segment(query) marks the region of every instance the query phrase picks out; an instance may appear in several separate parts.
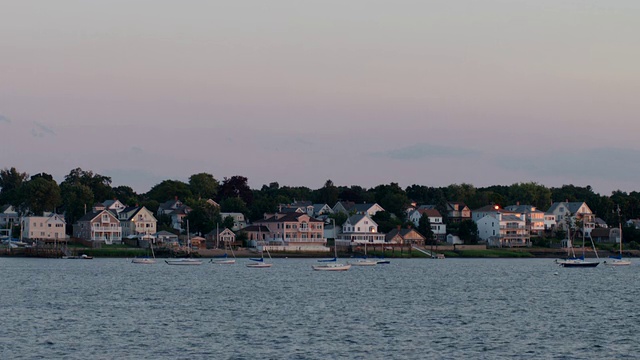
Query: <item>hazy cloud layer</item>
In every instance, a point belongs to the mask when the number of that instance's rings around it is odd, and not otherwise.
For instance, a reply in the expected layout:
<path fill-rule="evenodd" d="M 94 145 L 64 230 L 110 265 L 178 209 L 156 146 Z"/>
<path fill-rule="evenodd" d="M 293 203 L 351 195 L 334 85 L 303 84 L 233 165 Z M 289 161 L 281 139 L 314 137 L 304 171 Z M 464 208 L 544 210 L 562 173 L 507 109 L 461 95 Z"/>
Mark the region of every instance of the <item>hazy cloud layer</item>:
<path fill-rule="evenodd" d="M 459 147 L 450 147 L 423 143 L 390 150 L 383 152 L 376 152 L 368 154 L 373 157 L 381 157 L 402 160 L 413 160 L 429 158 L 456 158 L 473 156 L 481 153 L 475 150 Z"/>
<path fill-rule="evenodd" d="M 11 120 L 7 117 L 3 115 L 0 114 L 0 123 L 11 123 Z"/>

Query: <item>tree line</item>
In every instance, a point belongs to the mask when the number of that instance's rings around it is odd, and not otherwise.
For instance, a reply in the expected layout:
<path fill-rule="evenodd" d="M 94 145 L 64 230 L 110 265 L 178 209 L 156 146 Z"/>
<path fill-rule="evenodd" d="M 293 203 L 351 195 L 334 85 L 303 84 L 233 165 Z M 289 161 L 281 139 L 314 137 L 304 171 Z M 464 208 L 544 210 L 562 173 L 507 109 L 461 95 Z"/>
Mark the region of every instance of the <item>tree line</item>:
<path fill-rule="evenodd" d="M 218 179 L 208 173 L 198 173 L 190 176 L 188 182 L 173 180 L 165 180 L 155 185 L 146 193 L 138 194 L 129 186 L 112 186 L 112 178 L 79 168 L 71 170 L 61 183 L 57 183 L 50 174 L 42 173 L 30 175 L 13 167 L 0 170 L 0 205 L 7 204 L 13 205 L 21 215 L 40 215 L 44 212 L 55 212 L 64 215 L 68 226 L 73 224 L 96 204 L 115 198 L 130 206 L 144 206 L 155 213 L 162 202 L 177 198 L 193 209 L 188 215 L 192 231 L 206 233 L 218 226 L 230 227 L 230 219 L 220 219 L 220 212 L 241 212 L 251 221 L 263 218 L 263 214 L 276 212 L 280 204 L 289 204 L 297 200 L 306 200 L 316 203 L 325 203 L 332 207 L 337 201 L 348 201 L 356 203 L 377 203 L 386 210 L 373 218 L 380 226 L 380 232 L 387 232 L 397 226 L 405 226 L 409 224 L 405 210 L 411 203 L 435 205 L 448 224 L 445 211 L 447 202 L 464 202 L 471 210 L 490 204 L 505 206 L 520 203 L 534 206 L 545 212 L 554 202 L 567 201 L 585 201 L 596 215 L 612 226 L 640 216 L 640 193 L 635 191 L 628 193 L 617 190 L 606 196 L 594 192 L 591 186 L 582 187 L 571 185 L 549 187 L 533 182 L 498 185 L 478 188 L 466 183 L 435 187 L 415 184 L 402 189 L 397 183 L 382 184 L 371 188 L 364 188 L 358 185 L 338 186 L 328 179 L 320 189 L 312 189 L 302 186 L 280 186 L 276 181 L 264 185 L 259 189 L 250 189 L 247 178 L 239 175 Z M 160 215 L 158 228 L 170 230 L 170 220 Z M 340 224 L 347 216 L 335 214 L 336 223 Z M 209 205 L 208 198 L 216 201 L 220 207 Z M 429 233 L 428 224 L 421 224 L 420 228 Z M 619 205 L 621 211 L 619 219 L 616 210 Z"/>

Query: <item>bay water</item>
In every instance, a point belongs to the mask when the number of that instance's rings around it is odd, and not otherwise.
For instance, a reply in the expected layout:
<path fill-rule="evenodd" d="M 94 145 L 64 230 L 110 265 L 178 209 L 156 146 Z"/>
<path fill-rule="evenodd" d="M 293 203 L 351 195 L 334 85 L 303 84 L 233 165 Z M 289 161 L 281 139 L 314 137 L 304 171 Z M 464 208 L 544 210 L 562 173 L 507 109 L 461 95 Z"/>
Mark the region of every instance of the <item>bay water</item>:
<path fill-rule="evenodd" d="M 160 259 L 153 265 L 132 264 L 128 259 L 67 260 L 59 259 L 0 258 L 0 359 L 382 359 L 533 359 L 640 358 L 640 348 L 636 335 L 640 329 L 640 312 L 635 308 L 640 292 L 640 260 L 631 266 L 615 268 L 603 265 L 590 269 L 560 268 L 550 259 L 391 259 L 391 264 L 372 267 L 354 267 L 346 272 L 319 272 L 311 270 L 316 259 L 273 259 L 273 268 L 255 269 L 245 267 L 248 259 L 241 259 L 234 265 L 169 266 Z"/>

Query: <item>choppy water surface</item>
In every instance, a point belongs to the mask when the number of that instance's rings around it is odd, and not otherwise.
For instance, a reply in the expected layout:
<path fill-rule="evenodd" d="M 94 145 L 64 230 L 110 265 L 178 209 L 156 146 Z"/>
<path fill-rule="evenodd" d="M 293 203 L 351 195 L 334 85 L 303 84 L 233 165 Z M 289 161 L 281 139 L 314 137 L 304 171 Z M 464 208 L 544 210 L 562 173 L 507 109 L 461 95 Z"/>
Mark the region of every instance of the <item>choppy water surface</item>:
<path fill-rule="evenodd" d="M 0 359 L 183 359 L 187 358 L 206 359 L 376 359 L 385 357 L 395 359 L 453 359 L 540 358 L 581 359 L 595 356 L 601 358 L 640 358 L 640 346 L 634 337 L 640 329 L 640 315 L 634 302 L 638 299 L 640 261 L 624 268 L 563 269 L 546 259 L 506 260 L 426 260 L 392 260 L 392 264 L 373 267 L 355 267 L 347 272 L 313 272 L 310 265 L 317 263 L 312 259 L 275 259 L 271 269 L 253 269 L 243 266 L 249 260 L 239 259 L 236 265 L 169 266 L 161 262 L 153 265 L 134 265 L 125 259 L 71 260 L 0 258 Z"/>

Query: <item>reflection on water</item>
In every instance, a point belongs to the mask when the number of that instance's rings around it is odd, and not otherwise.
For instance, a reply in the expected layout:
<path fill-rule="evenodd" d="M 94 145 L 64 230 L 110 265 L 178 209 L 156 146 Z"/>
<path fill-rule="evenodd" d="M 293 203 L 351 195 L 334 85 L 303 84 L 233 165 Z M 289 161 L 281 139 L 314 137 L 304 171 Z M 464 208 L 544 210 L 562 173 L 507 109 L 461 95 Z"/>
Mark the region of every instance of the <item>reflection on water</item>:
<path fill-rule="evenodd" d="M 169 266 L 165 264 L 138 265 L 122 259 L 67 260 L 0 258 L 0 324 L 0 359 L 61 358 L 84 359 L 90 358 L 157 359 L 199 358 L 222 359 L 322 359 L 347 358 L 351 359 L 498 358 L 611 358 L 636 357 L 640 349 L 633 336 L 640 328 L 633 301 L 638 297 L 638 265 L 621 268 L 564 269 L 547 259 L 499 260 L 418 259 L 412 260 L 394 260 L 388 265 L 352 268 L 349 272 L 316 272 L 311 269 L 314 259 L 275 259 L 271 269 L 253 269 L 245 267 L 243 258 L 235 265 Z"/>

